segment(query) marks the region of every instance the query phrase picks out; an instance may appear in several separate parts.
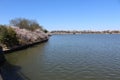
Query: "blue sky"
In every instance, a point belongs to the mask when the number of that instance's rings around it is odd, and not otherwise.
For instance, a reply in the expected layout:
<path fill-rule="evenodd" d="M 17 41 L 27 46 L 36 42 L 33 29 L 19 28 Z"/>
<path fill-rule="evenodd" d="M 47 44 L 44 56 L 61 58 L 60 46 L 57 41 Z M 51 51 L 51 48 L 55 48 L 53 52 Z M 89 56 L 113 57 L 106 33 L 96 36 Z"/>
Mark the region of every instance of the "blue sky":
<path fill-rule="evenodd" d="M 120 30 L 120 0 L 1 0 L 0 3 L 0 13 L 1 11 L 0 20 L 0 24 L 9 24 L 9 20 L 16 18 L 24 18 L 37 20 L 43 27 L 49 30 L 109 30 Z"/>

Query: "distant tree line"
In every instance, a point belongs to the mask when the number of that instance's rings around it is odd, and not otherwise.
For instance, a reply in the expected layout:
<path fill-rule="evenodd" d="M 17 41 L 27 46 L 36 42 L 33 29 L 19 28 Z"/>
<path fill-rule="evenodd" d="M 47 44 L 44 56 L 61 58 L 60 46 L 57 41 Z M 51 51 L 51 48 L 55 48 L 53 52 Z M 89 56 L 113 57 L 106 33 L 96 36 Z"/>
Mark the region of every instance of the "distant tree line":
<path fill-rule="evenodd" d="M 62 30 L 60 31 L 51 31 L 52 34 L 120 34 L 120 30 L 113 30 L 109 31 L 111 30 L 99 31 L 93 31 L 89 30 L 77 31 L 66 31 Z"/>

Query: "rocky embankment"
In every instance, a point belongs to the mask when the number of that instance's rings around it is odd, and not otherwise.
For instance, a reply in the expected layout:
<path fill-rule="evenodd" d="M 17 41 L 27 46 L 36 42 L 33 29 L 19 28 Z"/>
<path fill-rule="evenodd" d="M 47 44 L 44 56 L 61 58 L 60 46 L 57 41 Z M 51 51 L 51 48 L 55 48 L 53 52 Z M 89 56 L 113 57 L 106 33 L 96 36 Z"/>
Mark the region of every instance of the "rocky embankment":
<path fill-rule="evenodd" d="M 30 31 L 25 29 L 21 29 L 18 27 L 12 27 L 16 33 L 16 35 L 19 41 L 19 45 L 16 45 L 10 48 L 4 47 L 3 48 L 3 49 L 5 53 L 17 50 L 23 49 L 33 45 L 39 43 L 47 41 L 49 37 L 48 38 L 48 34 L 47 34 L 42 31 L 43 30 L 37 29 L 34 31 Z"/>

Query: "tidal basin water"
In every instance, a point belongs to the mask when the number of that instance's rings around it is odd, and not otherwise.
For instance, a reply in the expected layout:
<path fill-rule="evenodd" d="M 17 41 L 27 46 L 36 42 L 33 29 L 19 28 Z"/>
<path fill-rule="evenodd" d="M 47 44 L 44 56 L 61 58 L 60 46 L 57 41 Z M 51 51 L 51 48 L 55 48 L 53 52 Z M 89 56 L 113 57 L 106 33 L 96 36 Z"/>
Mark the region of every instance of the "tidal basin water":
<path fill-rule="evenodd" d="M 118 34 L 80 34 L 78 35 L 54 35 L 51 37 L 50 38 L 48 42 L 36 45 L 32 47 L 25 50 L 14 52 L 10 54 L 7 54 L 6 56 L 8 63 L 12 65 L 13 67 L 19 67 L 19 69 L 14 69 L 13 68 L 14 74 L 13 76 L 10 72 L 9 78 L 10 77 L 10 75 L 14 77 L 16 73 L 18 75 L 16 76 L 23 77 L 19 80 L 120 80 L 120 35 Z"/>

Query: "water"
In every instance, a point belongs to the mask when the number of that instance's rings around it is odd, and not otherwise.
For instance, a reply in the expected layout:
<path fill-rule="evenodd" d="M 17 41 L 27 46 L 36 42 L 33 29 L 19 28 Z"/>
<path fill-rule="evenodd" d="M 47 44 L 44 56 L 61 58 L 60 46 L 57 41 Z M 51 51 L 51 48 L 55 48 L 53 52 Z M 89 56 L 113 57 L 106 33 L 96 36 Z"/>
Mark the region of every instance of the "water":
<path fill-rule="evenodd" d="M 50 38 L 48 42 L 37 45 L 22 51 L 15 52 L 11 54 L 7 54 L 6 57 L 8 61 L 9 64 L 12 65 L 14 72 L 11 72 L 15 75 L 10 74 L 7 75 L 12 75 L 13 79 L 17 73 L 19 80 L 120 80 L 120 35 L 114 34 L 110 35 L 102 34 L 83 34 L 79 35 L 54 35 Z"/>

